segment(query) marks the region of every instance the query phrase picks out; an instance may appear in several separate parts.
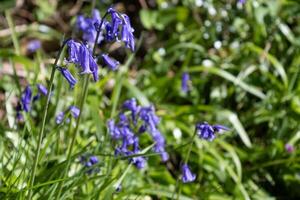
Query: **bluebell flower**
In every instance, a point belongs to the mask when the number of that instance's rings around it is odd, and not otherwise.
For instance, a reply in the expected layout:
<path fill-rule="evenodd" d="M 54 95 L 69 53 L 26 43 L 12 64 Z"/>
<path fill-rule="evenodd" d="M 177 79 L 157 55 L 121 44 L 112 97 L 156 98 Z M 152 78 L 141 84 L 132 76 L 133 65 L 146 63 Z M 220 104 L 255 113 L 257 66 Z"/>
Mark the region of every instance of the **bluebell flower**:
<path fill-rule="evenodd" d="M 138 134 L 139 132 L 140 134 L 145 132 L 147 129 L 147 125 L 146 124 L 142 124 L 139 128 L 138 130 Z"/>
<path fill-rule="evenodd" d="M 142 107 L 141 106 L 139 115 L 141 119 L 148 128 L 149 126 L 149 131 L 150 133 L 155 132 L 157 128 L 156 127 L 158 124 L 160 120 L 158 116 L 156 115 L 154 111 L 155 111 L 154 106 L 150 106 L 148 107 Z"/>
<path fill-rule="evenodd" d="M 157 129 L 155 133 L 156 134 L 152 134 L 152 137 L 155 142 L 155 144 L 153 148 L 153 151 L 157 153 L 160 153 L 162 161 L 164 162 L 168 160 L 169 159 L 169 155 L 168 154 L 165 150 L 165 139 Z"/>
<path fill-rule="evenodd" d="M 169 157 L 168 153 L 165 150 L 165 139 L 158 129 L 157 126 L 160 120 L 158 116 L 155 114 L 155 110 L 154 106 L 142 107 L 138 105 L 136 99 L 132 98 L 124 102 L 122 106 L 122 111 L 119 115 L 119 119 L 117 124 L 114 120 L 109 120 L 107 125 L 112 138 L 112 139 L 117 140 L 121 140 L 122 144 L 116 148 L 115 153 L 117 155 L 130 155 L 135 154 L 139 152 L 139 135 L 147 131 L 151 136 L 155 143 L 152 150 L 155 152 L 160 154 L 162 161 L 167 161 Z M 138 168 L 144 166 L 145 158 L 137 158 L 131 160 Z"/>
<path fill-rule="evenodd" d="M 106 40 L 110 41 L 117 40 L 118 40 L 119 31 L 119 27 L 122 23 L 122 20 L 116 10 L 112 8 L 109 8 L 107 12 L 110 13 L 111 17 L 111 23 L 106 23 Z"/>
<path fill-rule="evenodd" d="M 103 24 L 104 24 L 105 32 L 105 39 L 110 42 L 115 40 L 117 41 L 121 40 L 125 43 L 125 47 L 131 49 L 131 51 L 135 51 L 135 45 L 134 36 L 133 34 L 134 30 L 131 26 L 130 20 L 128 16 L 125 14 L 121 14 L 119 13 L 112 7 L 107 10 L 108 15 L 109 13 L 111 17 L 111 22 L 105 20 Z"/>
<path fill-rule="evenodd" d="M 74 118 L 78 118 L 78 117 L 80 113 L 80 109 L 78 107 L 74 106 L 70 106 L 69 109 L 69 110 L 71 113 L 71 114 Z"/>
<path fill-rule="evenodd" d="M 185 183 L 192 182 L 196 179 L 196 175 L 192 173 L 188 165 L 187 164 L 183 164 L 181 169 L 182 171 L 182 182 Z"/>
<path fill-rule="evenodd" d="M 128 155 L 129 151 L 127 148 L 127 145 L 124 145 L 124 141 L 121 147 L 116 147 L 115 151 L 114 155 L 115 153 L 115 156 L 119 156 L 122 155 L 120 156 L 124 155 Z"/>
<path fill-rule="evenodd" d="M 214 140 L 216 136 L 215 137 L 215 133 L 221 133 L 222 131 L 226 131 L 230 130 L 230 129 L 224 126 L 220 125 L 211 125 L 206 122 L 202 122 L 204 123 L 200 123 L 196 124 L 196 132 L 198 136 L 202 139 L 210 141 Z"/>
<path fill-rule="evenodd" d="M 96 62 L 92 56 L 89 57 L 90 61 L 89 60 L 90 64 L 90 69 L 92 72 L 93 78 L 95 82 L 98 81 L 99 77 L 98 76 L 98 66 Z"/>
<path fill-rule="evenodd" d="M 157 128 L 158 123 L 160 122 L 160 118 L 155 114 L 155 110 L 154 106 L 151 106 L 147 107 L 141 107 L 139 111 L 139 115 L 140 119 L 145 123 L 139 128 L 139 132 L 144 132 L 146 129 L 151 134 L 152 138 L 155 143 L 154 148 L 153 146 L 153 151 L 157 153 L 160 153 L 161 157 L 164 162 L 168 160 L 169 156 L 167 152 L 165 150 L 165 139 Z"/>
<path fill-rule="evenodd" d="M 65 114 L 63 113 L 65 112 L 59 112 L 57 116 L 56 117 L 56 124 L 61 124 L 63 122 Z"/>
<path fill-rule="evenodd" d="M 82 68 L 81 74 L 93 74 L 94 80 L 97 81 L 98 79 L 98 68 L 97 64 L 90 51 L 86 46 L 80 43 L 73 41 L 75 40 L 71 40 L 67 42 L 69 53 L 68 62 L 73 63 Z"/>
<path fill-rule="evenodd" d="M 128 16 L 126 14 L 122 14 L 123 19 L 122 30 L 121 39 L 125 44 L 126 47 L 130 49 L 131 49 L 132 53 L 135 49 L 135 45 L 134 36 L 133 34 L 134 30 L 131 26 L 130 20 Z"/>
<path fill-rule="evenodd" d="M 67 68 L 59 67 L 58 68 L 58 69 L 64 77 L 68 82 L 69 83 L 71 88 L 75 87 L 74 86 L 77 82 L 77 81 L 70 72 Z"/>
<path fill-rule="evenodd" d="M 109 120 L 108 123 L 109 132 L 114 140 L 122 140 L 122 142 L 121 146 L 117 147 L 115 150 L 115 155 L 117 156 L 124 155 L 122 156 L 127 156 L 135 154 L 138 154 L 139 150 L 139 141 L 131 129 L 128 123 L 130 123 L 129 122 L 125 114 L 121 113 L 120 113 L 119 117 L 119 121 L 116 126 L 114 120 Z M 134 157 L 129 159 L 138 169 L 140 169 L 144 167 L 146 162 L 144 158 L 140 157 Z M 133 152 L 131 149 L 130 151 L 132 145 Z"/>
<path fill-rule="evenodd" d="M 146 164 L 146 160 L 145 158 L 141 156 L 136 156 L 138 157 L 133 157 L 130 159 L 131 163 L 135 165 L 138 169 L 140 169 L 144 168 Z"/>
<path fill-rule="evenodd" d="M 91 156 L 89 160 L 92 165 L 97 164 L 99 162 L 97 157 L 95 156 Z"/>
<path fill-rule="evenodd" d="M 73 40 L 69 40 L 67 44 L 68 46 L 68 62 L 75 63 L 79 63 L 80 61 L 80 50 L 81 44 L 77 42 L 76 42 Z"/>
<path fill-rule="evenodd" d="M 285 145 L 285 149 L 288 153 L 292 153 L 294 150 L 294 146 L 288 143 L 286 144 Z"/>
<path fill-rule="evenodd" d="M 246 3 L 246 0 L 238 0 L 238 3 L 242 4 Z"/>
<path fill-rule="evenodd" d="M 108 128 L 112 138 L 115 139 L 120 139 L 121 137 L 121 133 L 119 129 L 115 124 L 114 120 L 110 120 L 107 122 Z"/>
<path fill-rule="evenodd" d="M 124 113 L 120 113 L 119 116 L 119 123 L 117 124 L 124 126 L 128 126 L 129 125 L 129 121 L 128 118 Z"/>
<path fill-rule="evenodd" d="M 181 90 L 185 93 L 187 93 L 189 90 L 189 84 L 190 78 L 188 73 L 186 72 L 185 71 L 182 75 L 181 84 Z"/>
<path fill-rule="evenodd" d="M 83 155 L 79 157 L 79 160 L 82 165 L 87 168 L 87 169 L 86 173 L 89 174 L 95 173 L 99 171 L 100 170 L 93 165 L 95 165 L 99 162 L 98 158 L 95 156 L 93 155 L 89 156 Z"/>
<path fill-rule="evenodd" d="M 31 53 L 35 52 L 36 51 L 41 48 L 41 44 L 40 40 L 34 39 L 36 40 L 31 40 L 27 45 L 27 50 Z"/>
<path fill-rule="evenodd" d="M 112 32 L 112 24 L 110 22 L 106 21 L 105 22 L 104 24 L 106 32 L 105 36 L 105 40 L 111 42 L 112 40 L 113 42 L 115 38 L 113 33 Z"/>
<path fill-rule="evenodd" d="M 44 95 L 45 96 L 47 96 L 48 90 L 47 92 L 47 88 L 43 85 L 41 84 L 37 84 L 38 92 Z"/>
<path fill-rule="evenodd" d="M 124 102 L 122 107 L 125 109 L 130 110 L 132 112 L 136 113 L 138 112 L 138 108 L 137 103 L 135 98 L 130 98 L 132 99 L 127 100 Z"/>
<path fill-rule="evenodd" d="M 21 98 L 22 109 L 26 112 L 29 112 L 31 108 L 31 104 L 32 92 L 31 87 L 28 85 L 23 92 Z"/>
<path fill-rule="evenodd" d="M 111 71 L 112 69 L 113 71 L 117 69 L 120 63 L 117 61 L 111 58 L 106 54 L 102 54 L 102 58 L 106 66 L 107 65 Z"/>
<path fill-rule="evenodd" d="M 119 127 L 121 128 L 119 129 L 123 138 L 123 142 L 124 146 L 126 143 L 126 147 L 128 145 L 132 145 L 134 142 L 134 134 L 130 128 L 128 127 L 130 126 L 121 126 L 123 127 Z"/>
<path fill-rule="evenodd" d="M 35 101 L 39 99 L 41 95 L 41 94 L 45 96 L 47 96 L 48 91 L 47 90 L 47 89 L 44 85 L 40 84 L 35 85 L 37 86 L 38 92 L 33 98 L 33 101 Z"/>
<path fill-rule="evenodd" d="M 229 128 L 222 125 L 214 125 L 212 126 L 214 130 L 214 131 L 218 133 L 222 133 L 224 131 L 229 131 L 230 129 Z"/>
<path fill-rule="evenodd" d="M 82 16 L 84 15 L 80 15 L 77 17 L 76 24 L 76 28 L 82 33 L 82 37 L 84 41 L 89 42 L 87 43 L 92 44 L 94 43 L 96 39 L 97 31 L 95 25 L 95 24 L 99 24 L 101 20 L 100 13 L 98 10 L 94 9 L 92 12 L 92 16 L 91 18 L 87 17 Z M 99 43 L 103 40 L 103 36 L 101 34 L 98 39 L 97 43 Z"/>
<path fill-rule="evenodd" d="M 130 111 L 131 111 L 131 115 L 133 123 L 136 124 L 137 122 L 137 115 L 139 111 L 140 107 L 138 106 L 135 98 L 130 98 L 132 99 L 127 100 L 124 102 L 122 107 L 124 108 L 122 109 L 126 109 Z"/>
<path fill-rule="evenodd" d="M 135 152 L 139 152 L 140 151 L 139 144 L 139 139 L 136 135 L 133 140 L 134 140 L 133 143 L 133 151 Z"/>
<path fill-rule="evenodd" d="M 77 63 L 76 64 L 82 67 L 81 75 L 82 74 L 91 74 L 92 72 L 90 68 L 90 61 L 94 60 L 92 59 L 90 59 L 90 53 L 88 49 L 83 45 L 81 45 L 79 49 L 79 59 Z"/>

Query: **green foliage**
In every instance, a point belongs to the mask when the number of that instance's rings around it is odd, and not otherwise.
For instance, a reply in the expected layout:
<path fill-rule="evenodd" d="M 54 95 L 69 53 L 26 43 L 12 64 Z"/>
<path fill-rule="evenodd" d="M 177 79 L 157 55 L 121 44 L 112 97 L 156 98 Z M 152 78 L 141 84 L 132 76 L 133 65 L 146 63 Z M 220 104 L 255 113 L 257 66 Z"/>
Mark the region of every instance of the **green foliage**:
<path fill-rule="evenodd" d="M 137 16 L 133 24 L 138 45 L 136 54 L 130 54 L 122 50 L 110 50 L 125 59 L 118 72 L 109 72 L 106 68 L 101 69 L 101 77 L 98 83 L 90 83 L 86 103 L 71 159 L 71 165 L 68 177 L 64 178 L 62 174 L 67 166 L 67 152 L 75 122 L 71 120 L 69 124 L 55 125 L 55 115 L 71 104 L 78 105 L 81 100 L 83 78 L 77 76 L 79 82 L 72 91 L 66 85 L 66 81 L 56 73 L 42 147 L 38 164 L 35 185 L 28 189 L 29 176 L 31 172 L 40 128 L 42 123 L 42 111 L 45 104 L 45 98 L 36 103 L 32 113 L 24 115 L 25 121 L 22 125 L 15 122 L 15 109 L 17 100 L 26 83 L 35 84 L 39 82 L 46 84 L 49 79 L 55 52 L 44 47 L 33 55 L 27 55 L 22 50 L 22 38 L 36 37 L 46 42 L 55 42 L 66 34 L 58 28 L 44 24 L 44 20 L 51 18 L 64 2 L 38 1 L 34 10 L 36 21 L 32 24 L 28 24 L 24 32 L 14 26 L 14 19 L 8 9 L 12 7 L 11 1 L 4 1 L 0 11 L 6 10 L 5 17 L 11 34 L 2 36 L 0 44 L 0 159 L 0 199 L 26 199 L 28 191 L 32 189 L 34 199 L 54 199 L 59 184 L 64 182 L 61 199 L 208 199 L 212 200 L 225 199 L 299 199 L 300 173 L 299 145 L 300 133 L 300 61 L 299 56 L 300 36 L 300 3 L 295 0 L 247 0 L 246 4 L 240 5 L 234 0 L 229 1 L 211 0 L 204 1 L 192 0 L 173 1 L 157 0 L 154 6 L 147 1 L 149 8 L 136 5 L 133 15 Z M 126 158 L 114 157 L 113 145 L 106 127 L 107 120 L 117 115 L 123 101 L 133 97 L 142 105 L 154 104 L 161 119 L 160 130 L 166 138 L 170 160 L 166 163 L 161 163 L 158 155 L 150 151 L 148 146 L 141 152 L 149 159 L 146 169 L 139 170 L 129 164 Z M 206 121 L 213 124 L 223 124 L 230 127 L 231 131 L 218 136 L 212 143 L 196 138 L 192 148 L 189 164 L 197 177 L 194 183 L 180 184 L 180 167 L 190 146 L 196 122 Z M 78 160 L 79 156 L 87 152 L 98 156 L 100 173 L 88 175 Z M 190 90 L 186 95 L 180 90 L 182 72 L 189 72 L 191 77 Z M 294 145 L 294 151 L 290 153 L 286 151 L 285 144 Z M 96 6 L 104 11 L 108 6 L 98 2 Z M 123 187 L 119 193 L 115 191 L 120 183 Z M 126 2 L 116 4 L 127 9 Z M 7 65 L 12 72 L 7 73 Z M 87 11 L 92 6 L 87 4 Z"/>

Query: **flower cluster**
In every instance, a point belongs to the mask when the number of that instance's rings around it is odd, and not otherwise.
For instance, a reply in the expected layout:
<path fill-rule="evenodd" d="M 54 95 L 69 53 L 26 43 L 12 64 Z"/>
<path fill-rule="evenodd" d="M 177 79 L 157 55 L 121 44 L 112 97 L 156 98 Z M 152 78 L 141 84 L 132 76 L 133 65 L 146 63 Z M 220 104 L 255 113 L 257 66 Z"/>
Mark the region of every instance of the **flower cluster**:
<path fill-rule="evenodd" d="M 95 24 L 99 24 L 101 20 L 100 13 L 98 10 L 94 9 L 92 12 L 92 17 L 86 17 L 82 15 L 79 15 L 77 18 L 76 23 L 76 27 L 78 31 L 82 33 L 82 37 L 83 41 L 88 42 L 86 43 L 92 44 L 95 42 L 97 33 L 95 26 Z M 98 39 L 97 43 L 100 43 L 103 39 L 103 37 L 101 35 Z"/>
<path fill-rule="evenodd" d="M 135 50 L 134 36 L 133 34 L 134 30 L 131 26 L 131 24 L 128 16 L 125 14 L 118 13 L 114 8 L 109 8 L 107 11 L 108 15 L 109 13 L 111 17 L 111 22 L 107 21 L 104 21 L 105 31 L 106 31 L 105 35 L 105 39 L 108 41 L 123 41 L 125 44 L 125 46 L 133 51 Z"/>
<path fill-rule="evenodd" d="M 98 67 L 96 62 L 92 55 L 91 51 L 88 49 L 86 45 L 80 43 L 73 40 L 69 40 L 67 43 L 68 49 L 68 54 L 67 62 L 75 64 L 77 67 L 81 69 L 81 74 L 93 74 L 94 81 L 98 81 Z M 62 67 L 58 67 L 58 69 L 64 77 L 68 82 L 72 89 L 77 82 L 77 81 L 67 68 Z"/>
<path fill-rule="evenodd" d="M 222 133 L 222 131 L 229 131 L 230 129 L 224 126 L 220 125 L 211 125 L 206 122 L 202 122 L 204 123 L 200 123 L 196 124 L 196 132 L 198 136 L 202 139 L 210 141 L 214 140 L 216 136 L 214 135 L 217 133 Z"/>
<path fill-rule="evenodd" d="M 134 30 L 131 26 L 131 24 L 128 16 L 125 14 L 118 13 L 114 8 L 109 8 L 107 11 L 107 15 L 104 16 L 110 15 L 109 16 L 111 17 L 111 21 L 105 20 L 103 21 L 104 27 L 102 27 L 105 31 L 104 37 L 106 41 L 111 42 L 116 41 L 120 41 L 124 42 L 126 48 L 132 49 L 130 50 L 133 51 L 135 50 L 135 45 L 134 36 L 133 34 Z M 109 56 L 109 55 L 105 53 L 101 55 L 103 62 L 109 69 L 113 71 L 117 69 L 120 63 Z"/>
<path fill-rule="evenodd" d="M 91 19 L 82 15 L 78 16 L 76 24 L 77 29 L 81 31 L 82 33 L 83 40 L 88 43 L 92 43 L 95 42 L 97 35 L 97 30 L 100 36 L 96 44 L 103 40 L 108 42 L 117 41 L 123 41 L 126 47 L 134 51 L 135 47 L 133 32 L 134 30 L 131 26 L 129 18 L 126 14 L 122 14 L 118 12 L 114 8 L 109 8 L 102 19 L 98 10 L 93 10 Z M 95 82 L 98 80 L 98 68 L 96 59 L 93 56 L 91 49 L 86 45 L 75 41 L 72 39 L 67 42 L 68 50 L 68 54 L 67 63 L 72 63 L 76 65 L 80 70 L 80 74 L 92 74 Z M 104 53 L 98 57 L 102 58 L 104 64 L 111 70 L 116 70 L 120 63 L 114 59 L 110 57 L 107 53 Z M 66 67 L 57 67 L 57 68 L 68 82 L 71 88 L 73 88 L 77 82 L 77 81 L 71 73 Z M 106 20 L 106 16 L 110 16 L 111 20 L 110 21 Z"/>
<path fill-rule="evenodd" d="M 58 115 L 56 117 L 56 124 L 61 124 L 65 118 L 65 113 L 67 112 L 71 112 L 69 113 L 73 116 L 72 117 L 76 119 L 76 117 L 77 119 L 80 113 L 80 109 L 78 107 L 74 106 L 69 106 L 68 110 L 65 112 L 62 111 L 58 113 Z M 69 118 L 67 118 L 66 120 L 68 123 L 69 119 Z"/>
<path fill-rule="evenodd" d="M 17 114 L 16 115 L 18 120 L 22 120 L 23 118 L 21 111 L 30 112 L 31 108 L 33 102 L 39 99 L 41 96 L 42 95 L 46 96 L 48 92 L 46 87 L 45 86 L 41 84 L 38 84 L 36 85 L 37 89 L 37 93 L 36 95 L 32 97 L 32 93 L 33 93 L 32 89 L 30 85 L 27 85 L 23 92 L 22 93 L 20 103 L 17 107 L 16 110 L 17 110 Z"/>
<path fill-rule="evenodd" d="M 163 162 L 168 160 L 168 154 L 165 150 L 165 140 L 163 136 L 160 132 L 157 127 L 160 120 L 155 114 L 155 110 L 153 106 L 145 107 L 139 106 L 136 101 L 137 100 L 133 98 L 124 102 L 122 107 L 124 111 L 120 113 L 118 123 L 113 120 L 108 120 L 108 128 L 111 135 L 112 139 L 122 141 L 121 146 L 117 147 L 115 151 L 116 155 L 130 156 L 131 155 L 140 153 L 139 144 L 139 137 L 142 133 L 147 132 L 151 135 L 152 138 L 155 143 L 153 149 L 153 151 L 160 154 Z M 141 156 L 136 157 L 132 157 L 130 160 L 138 169 L 145 167 L 146 162 L 145 158 Z"/>
<path fill-rule="evenodd" d="M 85 156 L 83 155 L 81 156 L 80 156 L 79 160 L 82 165 L 87 168 L 87 174 L 95 173 L 98 172 L 99 169 L 94 167 L 94 165 L 96 165 L 99 161 L 97 157 L 93 155 L 89 156 Z"/>

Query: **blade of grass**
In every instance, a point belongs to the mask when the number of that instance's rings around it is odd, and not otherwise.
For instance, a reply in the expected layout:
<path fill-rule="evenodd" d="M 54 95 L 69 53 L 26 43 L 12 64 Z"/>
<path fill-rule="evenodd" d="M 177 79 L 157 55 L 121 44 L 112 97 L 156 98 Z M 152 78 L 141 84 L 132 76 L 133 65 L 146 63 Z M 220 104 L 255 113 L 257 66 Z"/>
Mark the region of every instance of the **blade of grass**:
<path fill-rule="evenodd" d="M 188 71 L 192 73 L 197 72 L 206 72 L 214 74 L 219 76 L 231 82 L 240 87 L 246 91 L 256 96 L 261 99 L 265 99 L 266 97 L 266 95 L 259 90 L 259 89 L 244 82 L 238 78 L 234 76 L 228 72 L 224 70 L 214 67 L 195 66 L 189 68 Z"/>

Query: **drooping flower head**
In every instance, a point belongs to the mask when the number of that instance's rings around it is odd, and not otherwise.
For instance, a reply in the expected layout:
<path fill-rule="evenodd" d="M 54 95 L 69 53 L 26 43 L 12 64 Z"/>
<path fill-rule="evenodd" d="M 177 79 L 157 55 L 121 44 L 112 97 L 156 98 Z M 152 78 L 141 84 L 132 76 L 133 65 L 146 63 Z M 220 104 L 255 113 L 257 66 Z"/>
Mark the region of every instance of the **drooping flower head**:
<path fill-rule="evenodd" d="M 34 39 L 36 40 L 31 40 L 27 45 L 27 50 L 31 53 L 35 52 L 39 49 L 41 48 L 41 44 L 40 40 Z"/>
<path fill-rule="evenodd" d="M 111 119 L 112 120 L 109 120 L 107 124 L 109 132 L 110 132 L 112 138 L 115 139 L 120 139 L 121 137 L 121 133 L 119 129 L 115 124 L 115 121 Z"/>
<path fill-rule="evenodd" d="M 45 96 L 47 96 L 48 90 L 47 92 L 47 88 L 43 85 L 41 84 L 37 84 L 37 88 L 39 93 Z"/>
<path fill-rule="evenodd" d="M 44 85 L 40 84 L 35 85 L 37 86 L 38 92 L 33 98 L 33 102 L 34 101 L 38 100 L 41 96 L 42 95 L 47 96 L 48 91 L 47 90 L 47 89 Z"/>
<path fill-rule="evenodd" d="M 97 157 L 98 156 L 93 155 L 87 156 L 88 155 L 83 155 L 79 157 L 79 160 L 82 165 L 86 168 L 87 168 L 87 169 L 86 173 L 88 174 L 97 173 L 99 170 L 99 168 L 97 168 L 93 165 L 96 165 L 99 161 Z"/>
<path fill-rule="evenodd" d="M 79 15 L 77 18 L 76 23 L 76 27 L 78 31 L 82 34 L 82 39 L 90 44 L 94 44 L 94 43 L 96 39 L 97 31 L 95 27 L 95 24 L 99 24 L 101 20 L 100 13 L 97 9 L 94 9 L 92 12 L 92 17 L 86 17 L 82 15 Z M 98 45 L 103 39 L 103 37 L 101 34 L 97 41 Z"/>
<path fill-rule="evenodd" d="M 91 156 L 89 160 L 93 165 L 98 163 L 99 162 L 97 157 L 95 156 Z"/>
<path fill-rule="evenodd" d="M 84 45 L 78 42 L 76 42 L 73 40 L 69 40 L 67 44 L 68 46 L 68 53 L 69 55 L 67 60 L 69 63 L 73 63 L 78 67 L 81 69 L 81 74 L 93 74 L 94 80 L 97 81 L 98 79 L 98 67 L 96 62 L 92 55 L 91 51 Z"/>
<path fill-rule="evenodd" d="M 66 112 L 69 111 L 72 117 L 76 119 L 76 117 L 77 119 L 80 113 L 80 109 L 78 107 L 71 105 L 73 106 L 69 106 L 68 110 Z M 61 124 L 65 118 L 65 112 L 61 111 L 62 112 L 59 112 L 56 116 L 56 124 Z M 71 119 L 67 118 L 66 120 L 67 122 Z"/>
<path fill-rule="evenodd" d="M 106 37 L 105 37 L 107 41 L 112 41 L 117 40 L 118 42 L 119 38 L 119 27 L 122 23 L 122 19 L 120 18 L 119 14 L 115 9 L 111 8 L 110 8 L 106 11 L 110 14 L 111 18 L 111 22 L 106 21 L 105 26 L 106 33 Z"/>
<path fill-rule="evenodd" d="M 131 98 L 131 99 L 125 101 L 123 104 L 122 108 L 127 110 L 131 111 L 131 117 L 133 121 L 134 124 L 138 123 L 137 122 L 137 116 L 140 109 L 140 106 L 138 106 L 135 98 Z"/>
<path fill-rule="evenodd" d="M 125 44 L 126 47 L 130 49 L 133 53 L 135 49 L 134 35 L 133 34 L 134 30 L 131 26 L 131 24 L 129 18 L 126 14 L 122 14 L 123 19 L 122 30 L 122 34 L 121 39 Z"/>
<path fill-rule="evenodd" d="M 58 67 L 58 69 L 66 80 L 67 80 L 71 88 L 73 88 L 77 82 L 77 81 L 68 69 L 63 67 Z"/>
<path fill-rule="evenodd" d="M 188 73 L 186 72 L 185 71 L 182 75 L 181 84 L 181 90 L 185 93 L 187 93 L 189 90 L 189 84 L 190 78 Z"/>
<path fill-rule="evenodd" d="M 109 69 L 113 71 L 117 70 L 118 67 L 120 63 L 117 61 L 113 59 L 106 54 L 102 54 L 102 58 L 104 63 L 106 64 L 104 65 L 107 65 Z"/>
<path fill-rule="evenodd" d="M 196 175 L 192 173 L 188 165 L 187 164 L 183 164 L 181 169 L 182 171 L 182 182 L 185 183 L 192 182 L 196 179 Z"/>
<path fill-rule="evenodd" d="M 61 124 L 63 122 L 65 114 L 63 113 L 65 112 L 59 112 L 57 116 L 56 117 L 56 124 Z"/>
<path fill-rule="evenodd" d="M 139 157 L 134 157 L 130 159 L 133 164 L 139 169 L 141 169 L 145 167 L 146 165 L 146 159 L 143 157 L 141 156 L 137 156 Z"/>
<path fill-rule="evenodd" d="M 216 136 L 214 135 L 217 133 L 221 133 L 223 131 L 229 131 L 230 129 L 224 126 L 220 125 L 211 125 L 206 122 L 202 122 L 204 123 L 200 123 L 196 124 L 196 132 L 198 136 L 202 139 L 210 141 L 214 140 Z"/>
<path fill-rule="evenodd" d="M 41 84 L 37 84 L 36 86 L 37 88 L 37 92 L 36 94 L 34 90 L 33 92 L 30 85 L 27 85 L 23 92 L 22 92 L 20 101 L 17 106 L 16 109 L 16 117 L 19 122 L 23 121 L 24 119 L 23 114 L 22 116 L 22 111 L 29 112 L 30 112 L 31 108 L 33 103 L 38 100 L 41 96 L 42 95 L 46 96 L 48 92 L 46 87 L 45 86 Z M 35 94 L 34 96 L 32 95 Z"/>
<path fill-rule="evenodd" d="M 115 9 L 111 7 L 107 11 L 111 18 L 111 21 L 107 21 L 107 19 L 104 23 L 105 31 L 105 37 L 106 41 L 112 42 L 113 41 L 123 41 L 125 45 L 125 47 L 130 49 L 132 51 L 136 50 L 135 49 L 135 45 L 134 36 L 133 34 L 134 30 L 131 25 L 129 17 L 125 14 L 120 13 L 115 10 Z"/>
<path fill-rule="evenodd" d="M 69 110 L 71 113 L 71 114 L 74 118 L 78 118 L 78 117 L 80 113 L 80 109 L 78 107 L 74 106 L 70 106 L 69 109 Z"/>
<path fill-rule="evenodd" d="M 21 98 L 22 109 L 26 112 L 29 112 L 31 108 L 31 104 L 32 92 L 31 87 L 28 85 L 23 92 Z"/>

